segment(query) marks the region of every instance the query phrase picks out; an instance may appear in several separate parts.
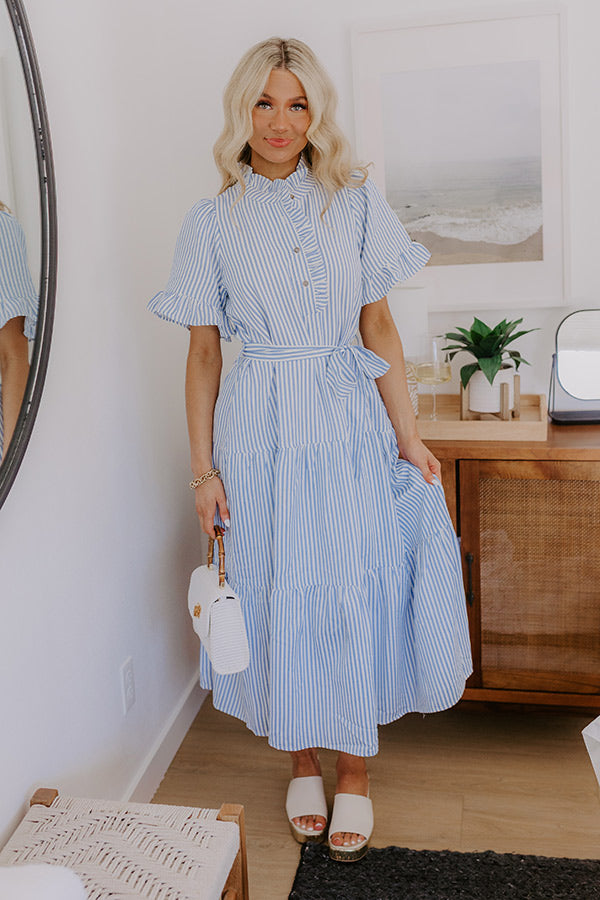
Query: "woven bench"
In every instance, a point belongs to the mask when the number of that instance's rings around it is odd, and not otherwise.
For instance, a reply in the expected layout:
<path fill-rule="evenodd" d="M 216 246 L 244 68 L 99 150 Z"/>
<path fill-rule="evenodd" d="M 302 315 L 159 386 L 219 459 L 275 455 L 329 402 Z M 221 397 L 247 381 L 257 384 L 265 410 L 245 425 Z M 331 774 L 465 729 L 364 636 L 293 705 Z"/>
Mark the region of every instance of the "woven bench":
<path fill-rule="evenodd" d="M 43 863 L 65 866 L 81 876 L 90 900 L 128 900 L 135 897 L 160 900 L 248 900 L 248 890 L 243 807 L 226 803 L 219 810 L 136 803 L 125 804 L 109 801 L 62 797 L 55 790 L 41 789 L 33 796 L 29 810 L 0 854 L 0 865 Z"/>

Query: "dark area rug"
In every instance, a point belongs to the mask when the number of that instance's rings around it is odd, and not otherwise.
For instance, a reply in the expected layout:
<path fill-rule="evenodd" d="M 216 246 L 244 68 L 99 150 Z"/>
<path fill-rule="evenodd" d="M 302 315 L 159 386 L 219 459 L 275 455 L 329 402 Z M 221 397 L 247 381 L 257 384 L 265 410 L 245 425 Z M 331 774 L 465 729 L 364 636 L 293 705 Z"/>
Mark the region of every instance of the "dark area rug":
<path fill-rule="evenodd" d="M 364 859 L 356 863 L 338 863 L 329 858 L 327 844 L 305 844 L 302 849 L 300 862 L 289 900 L 506 900 L 596 900 L 600 900 L 600 860 L 586 860 L 500 854 L 489 851 L 478 853 L 462 853 L 447 851 L 418 851 L 395 847 L 369 850 Z"/>

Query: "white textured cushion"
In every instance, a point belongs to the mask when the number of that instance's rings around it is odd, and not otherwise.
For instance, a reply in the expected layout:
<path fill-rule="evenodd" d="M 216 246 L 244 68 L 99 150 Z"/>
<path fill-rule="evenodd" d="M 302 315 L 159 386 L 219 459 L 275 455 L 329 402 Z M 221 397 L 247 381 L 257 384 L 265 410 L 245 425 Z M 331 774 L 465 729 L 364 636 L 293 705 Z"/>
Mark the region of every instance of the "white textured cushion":
<path fill-rule="evenodd" d="M 217 821 L 218 810 L 151 804 L 141 804 L 58 796 L 49 808 L 39 804 L 32 806 L 0 854 L 0 863 L 16 867 L 34 860 L 72 869 L 80 876 L 87 892 L 87 900 L 104 900 L 108 897 L 162 898 L 176 897 L 180 900 L 218 900 L 239 848 L 239 827 L 233 822 Z M 21 895 L 5 895 L 0 888 L 0 900 L 21 900 Z M 22 900 L 37 900 L 39 895 L 22 895 Z M 39 897 L 54 900 L 60 897 L 53 893 Z M 59 900 L 71 900 L 71 896 L 64 891 Z M 72 896 L 74 900 L 86 897 L 86 893 Z"/>

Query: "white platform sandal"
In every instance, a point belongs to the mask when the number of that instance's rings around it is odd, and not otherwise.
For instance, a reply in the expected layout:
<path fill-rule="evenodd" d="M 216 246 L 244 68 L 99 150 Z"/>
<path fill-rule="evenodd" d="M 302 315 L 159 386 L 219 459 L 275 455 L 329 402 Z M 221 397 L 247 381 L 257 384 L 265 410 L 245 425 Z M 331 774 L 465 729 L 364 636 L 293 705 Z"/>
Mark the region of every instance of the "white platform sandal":
<path fill-rule="evenodd" d="M 327 804 L 324 791 L 322 777 L 318 775 L 293 778 L 289 783 L 286 801 L 286 812 L 292 834 L 298 843 L 317 842 L 322 841 L 326 832 L 326 823 L 321 831 L 310 830 L 301 828 L 294 823 L 292 819 L 304 816 L 322 816 L 327 823 L 328 813 Z"/>
<path fill-rule="evenodd" d="M 329 837 L 328 842 L 330 858 L 337 861 L 352 862 L 360 860 L 367 852 L 374 822 L 372 802 L 370 798 L 360 795 L 344 793 L 339 793 L 335 795 L 332 815 L 329 830 Z M 336 845 L 331 842 L 331 836 L 337 833 L 352 833 L 365 835 L 365 839 L 358 844 L 346 846 Z"/>

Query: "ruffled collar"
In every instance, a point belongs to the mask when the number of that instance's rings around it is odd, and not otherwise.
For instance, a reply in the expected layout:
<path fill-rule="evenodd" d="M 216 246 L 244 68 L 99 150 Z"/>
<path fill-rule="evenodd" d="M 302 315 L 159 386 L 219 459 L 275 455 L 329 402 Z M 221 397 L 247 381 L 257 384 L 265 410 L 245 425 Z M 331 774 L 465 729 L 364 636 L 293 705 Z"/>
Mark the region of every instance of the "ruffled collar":
<path fill-rule="evenodd" d="M 253 171 L 249 165 L 243 163 L 240 167 L 247 189 L 265 194 L 265 195 L 276 196 L 281 193 L 286 192 L 300 192 L 306 184 L 307 179 L 308 167 L 302 155 L 299 159 L 296 169 L 284 179 L 278 178 L 272 180 Z"/>

